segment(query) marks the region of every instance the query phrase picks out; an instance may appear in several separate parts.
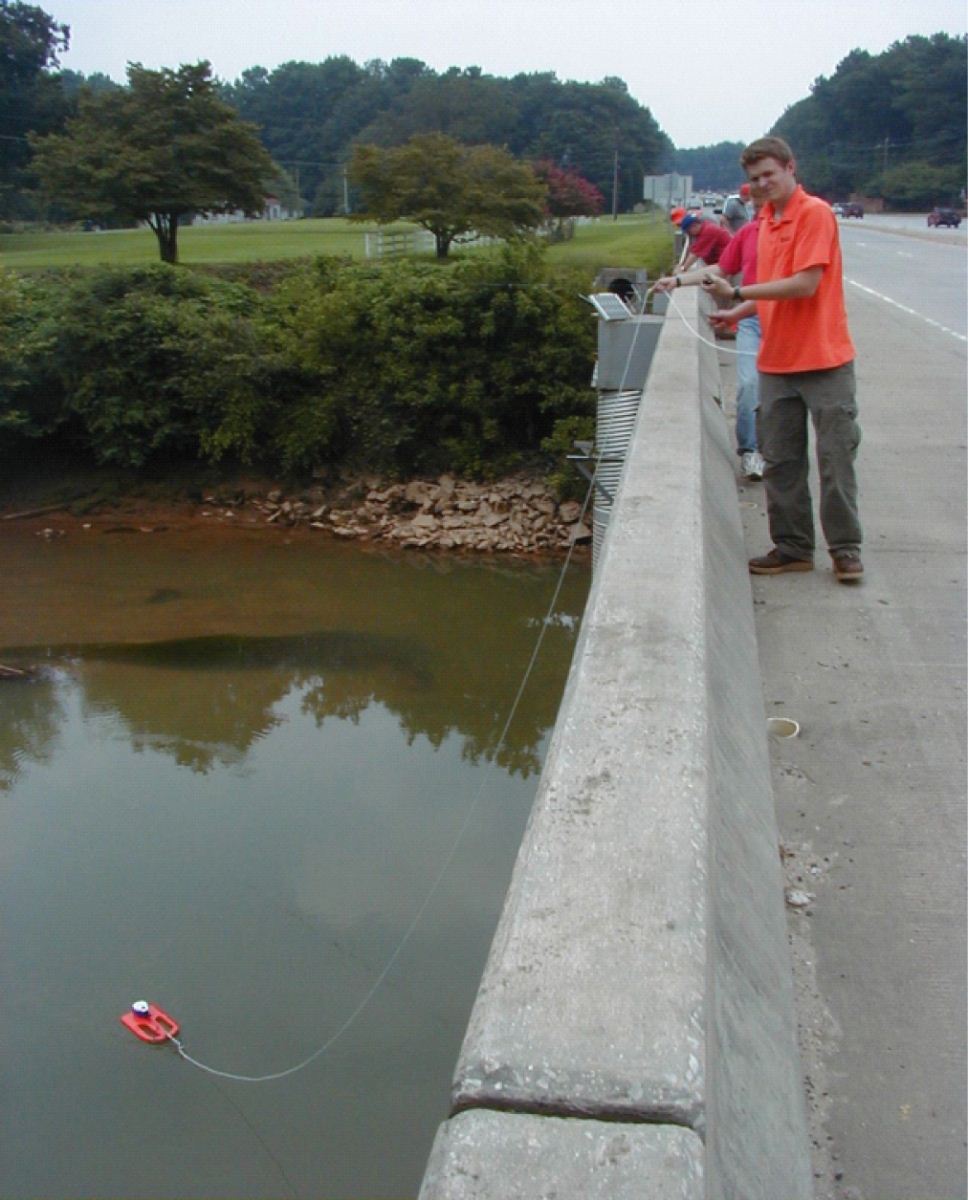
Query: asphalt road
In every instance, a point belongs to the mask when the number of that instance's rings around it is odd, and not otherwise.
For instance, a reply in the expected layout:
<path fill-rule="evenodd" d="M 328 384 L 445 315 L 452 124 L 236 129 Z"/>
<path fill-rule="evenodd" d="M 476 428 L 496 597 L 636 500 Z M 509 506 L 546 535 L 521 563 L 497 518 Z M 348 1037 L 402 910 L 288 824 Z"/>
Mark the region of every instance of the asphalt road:
<path fill-rule="evenodd" d="M 893 231 L 892 227 L 841 222 L 841 238 L 845 262 L 845 275 L 849 288 L 867 289 L 884 302 L 949 331 L 966 336 L 966 269 L 965 236 L 962 231 L 936 231 L 917 226 L 918 238 Z M 935 232 L 949 235 L 943 240 L 932 238 Z"/>
<path fill-rule="evenodd" d="M 968 237 L 968 222 L 963 220 L 957 230 L 949 226 L 939 227 L 931 227 L 927 225 L 927 212 L 920 213 L 891 213 L 875 214 L 869 213 L 862 219 L 841 219 L 841 228 L 876 229 L 891 229 L 917 235 L 931 241 L 938 242 L 950 241 L 964 246 Z"/>
<path fill-rule="evenodd" d="M 965 574 L 966 415 L 965 247 L 950 240 L 934 245 L 913 228 L 907 236 L 842 223 L 849 316 L 856 347 L 863 444 L 859 460 L 866 580 L 853 588 L 835 583 L 821 544 L 814 573 L 752 579 L 766 712 L 795 718 L 802 726 L 799 738 L 773 744 L 774 787 L 789 884 L 810 895 L 808 907 L 789 909 L 818 1198 L 825 1200 L 962 1200 L 966 1195 L 965 829 L 966 733 Z M 741 498 L 750 554 L 770 547 L 761 485 L 743 484 Z"/>

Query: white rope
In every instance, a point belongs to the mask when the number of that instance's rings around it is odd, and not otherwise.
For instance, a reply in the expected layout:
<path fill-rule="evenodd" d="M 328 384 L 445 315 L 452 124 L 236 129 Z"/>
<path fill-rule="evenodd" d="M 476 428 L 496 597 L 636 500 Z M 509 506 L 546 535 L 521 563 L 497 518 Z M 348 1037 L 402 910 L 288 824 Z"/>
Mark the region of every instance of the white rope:
<path fill-rule="evenodd" d="M 368 990 L 336 1031 L 310 1055 L 296 1064 L 281 1071 L 260 1075 L 246 1075 L 220 1070 L 206 1064 L 190 1055 L 177 1037 L 169 1035 L 169 1039 L 183 1060 L 207 1074 L 236 1082 L 257 1083 L 279 1080 L 303 1070 L 327 1051 L 348 1031 L 376 994 L 416 930 L 439 887 L 466 833 L 487 784 L 486 778 L 480 784 L 454 840 L 435 879 L 393 952 Z M 573 539 L 560 572 L 550 603 L 521 682 L 495 747 L 495 753 L 503 745 L 536 662 L 547 630 L 551 622 L 576 543 Z M 594 473 L 577 521 L 584 520 L 594 487 Z"/>
<path fill-rule="evenodd" d="M 320 1057 L 343 1037 L 380 989 L 415 932 L 442 882 L 469 827 L 487 783 L 484 779 L 479 786 L 438 873 L 390 957 L 369 988 L 337 1030 L 306 1058 L 290 1067 L 263 1075 L 243 1075 L 212 1067 L 189 1054 L 180 1039 L 169 1034 L 170 1042 L 186 1062 L 207 1074 L 234 1081 L 238 1084 L 262 1084 L 287 1077 L 303 1070 Z M 531 656 L 495 747 L 495 755 L 503 744 L 529 681 L 555 610 L 576 543 L 572 540 L 551 599 Z M 631 340 L 619 389 L 623 391 L 642 324 L 638 324 Z M 711 342 L 690 325 L 670 294 L 673 306 L 688 329 L 701 341 L 720 350 L 715 342 Z M 595 487 L 596 466 L 577 522 L 583 522 Z M 733 354 L 749 354 L 751 350 L 726 350 Z M 654 285 L 645 294 L 645 301 L 655 289 Z"/>
<path fill-rule="evenodd" d="M 757 351 L 741 350 L 733 349 L 722 345 L 703 336 L 688 320 L 676 302 L 673 291 L 668 291 L 670 304 L 690 332 L 702 343 L 724 353 L 740 356 L 756 355 Z"/>

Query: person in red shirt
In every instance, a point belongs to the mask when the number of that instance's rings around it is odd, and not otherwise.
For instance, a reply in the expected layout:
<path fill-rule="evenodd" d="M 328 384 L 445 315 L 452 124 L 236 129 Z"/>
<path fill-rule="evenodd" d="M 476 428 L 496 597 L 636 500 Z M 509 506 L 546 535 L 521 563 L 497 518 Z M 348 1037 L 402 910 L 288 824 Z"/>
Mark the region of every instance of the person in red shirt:
<path fill-rule="evenodd" d="M 860 554 L 862 539 L 854 464 L 860 440 L 855 389 L 854 350 L 847 326 L 841 253 L 836 219 L 827 203 L 806 193 L 796 180 L 793 151 L 781 138 L 765 137 L 748 145 L 740 159 L 752 184 L 760 189 L 766 201 L 757 228 L 757 283 L 734 286 L 726 279 L 711 275 L 701 286 L 718 300 L 755 301 L 762 325 L 762 340 L 758 359 L 760 404 L 758 422 L 759 448 L 766 461 L 765 484 L 773 550 L 749 561 L 754 575 L 812 570 L 815 545 L 813 511 L 808 482 L 807 416 L 814 424 L 820 481 L 820 519 L 838 582 L 857 583 L 864 575 Z"/>
<path fill-rule="evenodd" d="M 689 238 L 689 253 L 683 263 L 675 268 L 675 273 L 681 273 L 689 270 L 700 260 L 709 265 L 716 264 L 723 250 L 730 240 L 730 232 L 697 214 L 688 213 L 681 221 L 680 228 Z"/>
<path fill-rule="evenodd" d="M 761 337 L 760 326 L 755 304 L 749 302 L 737 309 L 721 310 L 709 317 L 714 327 L 730 326 L 738 322 L 736 338 L 736 417 L 735 428 L 737 451 L 741 459 L 741 472 L 746 479 L 757 481 L 763 478 L 765 463 L 758 449 L 756 418 L 758 403 L 758 381 L 757 358 Z M 708 273 L 728 277 L 739 276 L 742 284 L 755 283 L 757 278 L 757 227 L 755 218 L 733 235 L 712 267 L 701 267 L 690 272 L 661 277 L 655 284 L 655 292 L 667 292 L 677 287 L 701 284 Z M 751 196 L 755 212 L 758 217 L 762 202 L 758 192 Z M 750 185 L 743 185 L 749 195 Z"/>

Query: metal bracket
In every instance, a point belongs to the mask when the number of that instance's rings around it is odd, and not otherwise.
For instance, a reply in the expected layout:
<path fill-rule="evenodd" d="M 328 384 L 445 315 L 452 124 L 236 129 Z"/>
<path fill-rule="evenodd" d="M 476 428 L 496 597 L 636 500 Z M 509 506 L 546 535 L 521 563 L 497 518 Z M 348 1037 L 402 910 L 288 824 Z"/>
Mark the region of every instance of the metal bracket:
<path fill-rule="evenodd" d="M 598 491 L 603 495 L 610 505 L 614 503 L 614 498 L 597 478 L 597 473 L 590 471 L 584 464 L 588 462 L 601 463 L 620 463 L 625 460 L 619 456 L 598 456 L 593 453 L 593 442 L 575 441 L 573 445 L 583 453 L 576 455 L 568 455 L 567 460 L 573 463 L 576 468 L 588 482 L 593 484 Z"/>

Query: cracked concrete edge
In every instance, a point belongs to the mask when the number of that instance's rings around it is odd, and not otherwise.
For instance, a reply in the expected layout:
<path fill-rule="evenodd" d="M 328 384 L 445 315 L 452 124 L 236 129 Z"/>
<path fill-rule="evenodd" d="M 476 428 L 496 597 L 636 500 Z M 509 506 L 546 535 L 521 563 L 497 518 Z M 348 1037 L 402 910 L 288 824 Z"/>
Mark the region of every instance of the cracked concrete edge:
<path fill-rule="evenodd" d="M 439 1127 L 418 1200 L 587 1200 L 692 1200 L 703 1198 L 703 1146 L 693 1131 L 675 1126 L 628 1124 L 493 1112 L 479 1109 L 456 1115 Z"/>
<path fill-rule="evenodd" d="M 530 1066 L 517 1073 L 507 1068 L 488 1070 L 484 1064 L 466 1062 L 452 1095 L 452 1115 L 477 1108 L 526 1114 L 623 1122 L 679 1125 L 703 1134 L 705 1114 L 700 1098 L 687 1087 L 631 1086 L 613 1073 Z"/>

